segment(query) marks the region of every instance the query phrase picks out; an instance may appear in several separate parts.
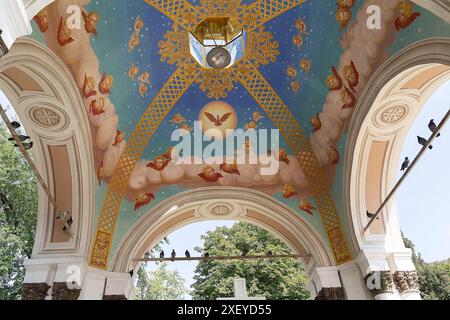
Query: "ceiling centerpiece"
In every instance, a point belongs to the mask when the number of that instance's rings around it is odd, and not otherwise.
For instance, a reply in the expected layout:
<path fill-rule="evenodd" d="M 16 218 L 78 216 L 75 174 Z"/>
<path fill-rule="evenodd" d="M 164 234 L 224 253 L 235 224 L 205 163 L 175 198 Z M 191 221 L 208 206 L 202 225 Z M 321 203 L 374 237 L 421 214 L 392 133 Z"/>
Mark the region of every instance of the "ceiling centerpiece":
<path fill-rule="evenodd" d="M 269 16 L 271 8 L 275 11 L 279 9 L 275 5 L 257 9 L 255 5 L 243 5 L 240 0 L 229 0 L 213 1 L 201 0 L 201 6 L 193 6 L 187 2 L 180 4 L 177 8 L 161 6 L 165 1 L 160 2 L 158 8 L 172 18 L 174 13 L 177 15 L 172 28 L 164 36 L 164 40 L 160 41 L 159 46 L 162 61 L 180 66 L 184 64 L 188 64 L 193 60 L 201 67 L 196 82 L 209 98 L 223 98 L 227 96 L 227 92 L 232 90 L 237 79 L 236 74 L 239 70 L 239 63 L 247 60 L 256 66 L 265 65 L 275 61 L 279 54 L 278 43 L 270 32 L 264 30 L 263 24 L 272 19 L 273 15 L 263 20 L 264 16 L 260 10 L 268 10 L 264 13 Z M 156 1 L 146 1 L 153 5 Z M 172 11 L 163 11 L 162 8 Z"/>
<path fill-rule="evenodd" d="M 190 52 L 192 56 L 202 67 L 207 68 L 221 69 L 230 67 L 243 57 L 245 53 L 246 39 L 246 33 L 236 21 L 228 17 L 213 17 L 206 19 L 196 26 L 193 33 L 189 33 L 189 38 Z"/>

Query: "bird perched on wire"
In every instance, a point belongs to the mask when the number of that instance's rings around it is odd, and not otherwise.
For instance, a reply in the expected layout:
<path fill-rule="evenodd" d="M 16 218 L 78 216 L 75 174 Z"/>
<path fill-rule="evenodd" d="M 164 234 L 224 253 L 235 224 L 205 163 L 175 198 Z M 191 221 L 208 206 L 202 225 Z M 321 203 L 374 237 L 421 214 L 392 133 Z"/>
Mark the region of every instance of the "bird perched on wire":
<path fill-rule="evenodd" d="M 164 259 L 164 251 L 163 249 L 160 253 L 159 257 L 161 258 L 159 259 Z"/>
<path fill-rule="evenodd" d="M 20 123 L 16 121 L 12 121 L 11 124 L 11 126 L 15 129 L 17 129 L 21 127 L 21 124 Z"/>
<path fill-rule="evenodd" d="M 208 252 L 205 252 L 204 256 L 205 258 L 209 258 L 210 256 Z"/>
<path fill-rule="evenodd" d="M 425 146 L 428 142 L 425 138 L 418 136 L 417 135 L 418 141 L 418 143 L 423 146 Z M 432 148 L 433 150 L 433 146 L 431 144 L 428 148 L 431 150 Z"/>
<path fill-rule="evenodd" d="M 146 251 L 148 252 L 145 252 L 144 257 L 144 259 L 149 259 L 150 257 L 150 252 Z"/>
<path fill-rule="evenodd" d="M 368 211 L 366 213 L 368 218 L 371 219 L 373 219 L 375 216 L 375 214 L 371 213 Z M 379 216 L 376 216 L 376 219 L 379 220 Z"/>
<path fill-rule="evenodd" d="M 191 256 L 189 251 L 187 249 L 185 252 L 186 259 L 187 257 L 190 261 Z"/>
<path fill-rule="evenodd" d="M 129 271 L 130 276 L 133 277 L 134 273 L 134 269 L 133 269 Z"/>
<path fill-rule="evenodd" d="M 246 256 L 248 253 L 248 251 L 245 247 L 242 251 L 241 256 Z"/>
<path fill-rule="evenodd" d="M 22 144 L 25 150 L 28 150 L 32 148 L 33 146 L 33 142 L 28 142 L 30 143 L 24 143 Z M 15 145 L 13 146 L 18 148 L 19 146 L 17 144 L 13 144 Z"/>
<path fill-rule="evenodd" d="M 176 256 L 176 253 L 174 249 L 173 249 L 171 253 L 171 260 L 174 261 Z"/>
<path fill-rule="evenodd" d="M 431 119 L 428 125 L 428 127 L 432 133 L 435 133 L 437 129 L 437 125 L 435 124 L 434 119 Z M 440 137 L 441 134 L 439 132 L 436 136 L 436 137 Z"/>
<path fill-rule="evenodd" d="M 409 166 L 410 165 L 410 161 L 408 157 L 407 156 L 402 164 L 401 169 L 401 171 L 405 171 Z"/>
<path fill-rule="evenodd" d="M 18 135 L 19 140 L 22 142 L 26 141 L 26 140 L 30 139 L 30 136 L 20 135 Z M 10 137 L 9 139 L 8 137 L 8 141 L 15 141 L 15 138 L 14 137 Z"/>
<path fill-rule="evenodd" d="M 267 254 L 268 256 L 272 256 L 273 255 L 272 251 L 268 251 Z"/>

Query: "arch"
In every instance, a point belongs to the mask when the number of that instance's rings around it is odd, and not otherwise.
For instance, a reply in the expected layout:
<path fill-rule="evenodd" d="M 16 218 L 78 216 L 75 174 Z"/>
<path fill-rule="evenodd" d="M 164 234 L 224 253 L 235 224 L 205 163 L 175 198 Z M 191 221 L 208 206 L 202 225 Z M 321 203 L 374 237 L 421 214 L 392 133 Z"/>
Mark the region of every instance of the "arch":
<path fill-rule="evenodd" d="M 367 223 L 366 210 L 371 205 L 365 202 L 369 187 L 377 192 L 376 207 L 382 202 L 395 184 L 400 155 L 404 140 L 415 118 L 434 91 L 450 77 L 450 38 L 432 38 L 413 44 L 399 52 L 383 64 L 369 82 L 359 101 L 350 124 L 345 154 L 344 183 L 344 204 L 353 246 L 357 252 L 368 247 L 383 247 L 389 251 L 405 251 L 396 215 L 395 199 L 391 200 L 383 211 L 380 219 L 365 233 L 363 229 Z M 383 119 L 383 115 L 397 107 L 402 109 L 401 116 L 394 119 L 388 117 Z M 365 182 L 369 171 L 378 180 L 369 185 Z"/>
<path fill-rule="evenodd" d="M 74 222 L 72 226 L 73 237 L 66 239 L 55 239 L 55 213 L 46 195 L 40 187 L 38 191 L 38 215 L 35 240 L 32 258 L 55 257 L 64 257 L 68 254 L 88 258 L 94 203 L 94 185 L 93 158 L 89 122 L 79 90 L 70 72 L 61 60 L 45 46 L 34 40 L 22 37 L 15 42 L 8 55 L 0 59 L 0 88 L 12 104 L 28 134 L 32 137 L 34 144 L 32 151 L 36 165 L 46 184 L 61 198 L 56 197 L 57 202 L 64 197 L 71 209 Z M 58 120 L 51 123 L 39 122 L 38 110 L 49 112 Z M 71 183 L 64 181 L 58 181 L 58 175 L 64 173 L 58 170 L 59 166 L 68 169 Z M 65 196 L 65 186 L 78 197 Z"/>
<path fill-rule="evenodd" d="M 118 246 L 112 259 L 111 268 L 113 272 L 125 272 L 136 267 L 137 262 L 132 262 L 134 258 L 142 256 L 165 236 L 185 225 L 206 220 L 238 220 L 253 223 L 274 233 L 279 237 L 295 252 L 305 257 L 302 262 L 309 268 L 335 265 L 333 255 L 328 247 L 324 245 L 320 237 L 311 226 L 290 208 L 277 200 L 263 193 L 252 189 L 231 187 L 213 187 L 209 188 L 199 188 L 181 193 L 162 202 L 148 212 L 130 229 Z"/>

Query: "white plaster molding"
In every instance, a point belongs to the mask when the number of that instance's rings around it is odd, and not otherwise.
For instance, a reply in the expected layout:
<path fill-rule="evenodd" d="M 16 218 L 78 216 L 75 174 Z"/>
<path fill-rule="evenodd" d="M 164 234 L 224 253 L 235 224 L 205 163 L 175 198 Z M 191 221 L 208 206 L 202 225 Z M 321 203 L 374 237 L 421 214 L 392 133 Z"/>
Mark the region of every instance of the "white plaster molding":
<path fill-rule="evenodd" d="M 323 287 L 324 288 L 338 288 L 342 287 L 338 271 L 338 267 L 334 266 L 328 267 L 317 267 L 309 273 L 310 282 L 314 282 L 314 286 L 317 293 L 321 291 Z"/>
<path fill-rule="evenodd" d="M 450 0 L 412 0 L 412 3 L 413 2 L 428 10 L 448 23 L 450 23 Z"/>
<path fill-rule="evenodd" d="M 34 16 L 42 9 L 50 4 L 56 0 L 15 0 L 18 1 L 22 1 L 26 10 L 27 15 L 28 19 L 29 20 L 33 19 Z"/>
<path fill-rule="evenodd" d="M 344 177 L 344 203 L 347 220 L 351 234 L 352 244 L 356 251 L 372 252 L 373 250 L 386 253 L 405 251 L 396 214 L 395 199 L 391 201 L 382 212 L 383 217 L 386 224 L 386 234 L 372 234 L 363 230 L 368 221 L 366 216 L 365 193 L 365 180 L 371 141 L 390 141 L 383 167 L 381 191 L 384 198 L 395 184 L 402 145 L 415 118 L 426 101 L 441 84 L 450 78 L 450 72 L 443 73 L 419 90 L 400 90 L 403 84 L 421 71 L 439 64 L 450 65 L 450 38 L 432 38 L 414 44 L 402 50 L 383 64 L 368 83 L 359 101 L 351 121 L 346 145 Z M 385 108 L 401 101 L 409 106 L 408 114 L 402 121 L 389 126 L 381 127 L 372 121 L 378 110 Z M 376 258 L 377 264 L 384 268 L 387 263 Z"/>
<path fill-rule="evenodd" d="M 122 239 L 114 253 L 110 267 L 112 271 L 124 272 L 137 267 L 131 260 L 137 257 L 137 252 L 144 252 L 152 247 L 163 237 L 187 224 L 206 220 L 217 219 L 239 220 L 254 223 L 278 235 L 292 249 L 296 249 L 288 239 L 273 228 L 249 217 L 246 214 L 249 209 L 274 220 L 288 230 L 304 247 L 318 266 L 328 266 L 334 264 L 334 258 L 329 248 L 325 246 L 316 230 L 311 226 L 289 207 L 264 193 L 252 189 L 229 187 L 210 187 L 206 188 L 198 188 L 180 193 L 158 204 L 147 213 L 141 217 Z M 163 234 L 159 234 L 146 249 L 142 247 L 146 241 L 166 220 L 190 211 L 194 211 L 194 218 L 172 226 Z M 216 203 L 222 203 L 236 209 L 230 215 L 223 217 L 212 216 L 206 208 Z M 210 199 L 221 199 L 219 201 Z"/>
<path fill-rule="evenodd" d="M 358 265 L 356 261 L 353 260 L 338 266 L 340 278 L 346 299 L 349 300 L 373 300 L 373 295 L 369 290 Z"/>
<path fill-rule="evenodd" d="M 54 220 L 54 212 L 43 190 L 39 186 L 38 216 L 35 241 L 32 258 L 79 256 L 88 257 L 93 218 L 94 198 L 94 185 L 93 158 L 89 122 L 79 90 L 69 70 L 50 50 L 38 42 L 28 38 L 23 38 L 16 41 L 9 54 L 0 60 L 0 71 L 13 67 L 20 69 L 36 81 L 44 92 L 23 91 L 9 79 L 0 74 L 0 87 L 12 104 L 28 134 L 32 137 L 35 146 L 32 150 L 36 165 L 47 184 L 52 188 L 53 181 L 48 145 L 66 145 L 69 156 L 72 180 L 72 189 L 75 196 L 72 201 L 72 211 L 74 222 L 72 229 L 74 236 L 68 243 L 50 243 L 50 237 Z M 35 123 L 30 113 L 37 106 L 44 106 L 58 110 L 64 118 L 65 124 L 55 128 L 45 128 Z"/>
<path fill-rule="evenodd" d="M 18 37 L 31 34 L 32 28 L 27 15 L 23 2 L 18 0 L 5 0 L 0 2 L 0 28 L 3 32 L 2 37 L 4 41 L 9 49 Z"/>

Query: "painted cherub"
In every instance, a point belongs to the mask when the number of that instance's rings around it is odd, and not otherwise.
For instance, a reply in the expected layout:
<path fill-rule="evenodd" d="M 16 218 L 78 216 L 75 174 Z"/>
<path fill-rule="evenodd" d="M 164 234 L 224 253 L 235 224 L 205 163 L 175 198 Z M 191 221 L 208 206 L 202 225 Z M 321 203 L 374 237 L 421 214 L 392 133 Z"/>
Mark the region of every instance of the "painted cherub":
<path fill-rule="evenodd" d="M 123 140 L 124 142 L 124 132 L 119 130 L 116 130 L 116 134 L 115 139 L 113 145 L 114 146 L 115 146 L 122 142 Z"/>
<path fill-rule="evenodd" d="M 218 172 L 215 171 L 214 168 L 208 165 L 203 168 L 202 172 L 198 174 L 204 181 L 209 182 L 216 182 L 221 178 L 223 178 L 223 175 Z"/>
<path fill-rule="evenodd" d="M 290 184 L 286 184 L 284 185 L 283 186 L 283 197 L 287 199 L 288 199 L 298 194 L 296 191 L 294 186 Z"/>
<path fill-rule="evenodd" d="M 340 27 L 339 31 L 341 31 L 345 28 L 352 17 L 351 8 L 346 6 L 339 6 L 336 12 L 336 20 L 339 24 L 340 22 Z"/>
<path fill-rule="evenodd" d="M 353 92 L 357 92 L 355 90 L 359 82 L 359 74 L 353 61 L 352 62 L 351 60 L 350 65 L 346 65 L 343 70 L 343 74 L 350 88 Z"/>
<path fill-rule="evenodd" d="M 33 19 L 36 23 L 38 26 L 40 31 L 44 33 L 45 32 L 47 31 L 49 27 L 48 20 L 48 10 L 46 6 L 45 8 L 40 11 L 35 15 Z"/>
<path fill-rule="evenodd" d="M 97 36 L 97 32 L 96 28 L 99 17 L 97 13 L 93 11 L 94 12 L 87 13 L 83 11 L 82 14 L 84 22 L 84 26 L 87 33 L 89 34 L 93 33 L 96 37 Z"/>
<path fill-rule="evenodd" d="M 155 197 L 153 193 L 145 192 L 138 192 L 135 199 L 135 204 L 134 209 L 135 211 L 142 207 L 148 204 L 153 200 L 155 199 Z"/>
<path fill-rule="evenodd" d="M 395 21 L 395 27 L 397 31 L 400 31 L 400 29 L 405 29 L 413 23 L 421 14 L 418 12 L 413 12 L 413 4 L 409 2 L 404 2 L 400 4 L 400 10 L 399 15 Z"/>
<path fill-rule="evenodd" d="M 332 66 L 332 75 L 328 76 L 326 80 L 327 85 L 330 91 L 337 91 L 342 89 L 344 85 L 341 77 L 334 66 Z"/>
<path fill-rule="evenodd" d="M 106 75 L 104 72 L 99 83 L 99 89 L 100 93 L 105 94 L 110 94 L 113 83 L 114 80 L 112 75 Z"/>
<path fill-rule="evenodd" d="M 85 99 L 97 94 L 97 93 L 95 90 L 95 86 L 96 86 L 94 77 L 90 76 L 88 77 L 85 73 L 84 80 L 84 81 L 82 89 L 82 95 Z"/>
<path fill-rule="evenodd" d="M 288 166 L 290 162 L 290 160 L 289 162 L 287 151 L 284 149 L 280 149 L 279 152 L 279 161 L 281 161 L 287 164 Z"/>
<path fill-rule="evenodd" d="M 75 40 L 71 37 L 72 33 L 72 30 L 68 27 L 67 22 L 68 21 L 64 19 L 61 16 L 57 31 L 57 42 L 58 42 L 60 46 L 64 46 L 74 41 Z"/>
<path fill-rule="evenodd" d="M 343 104 L 342 109 L 352 109 L 356 104 L 356 98 L 354 94 L 345 86 L 344 87 L 344 88 L 341 92 L 341 99 Z"/>
<path fill-rule="evenodd" d="M 158 171 L 162 171 L 168 164 L 171 161 L 161 156 L 158 156 L 156 157 L 146 165 L 146 167 L 151 168 Z"/>
<path fill-rule="evenodd" d="M 229 164 L 231 163 L 224 163 L 220 165 L 220 170 L 229 174 L 233 174 L 240 175 L 240 173 L 237 167 L 237 164 L 235 163 Z"/>
<path fill-rule="evenodd" d="M 310 201 L 304 199 L 299 202 L 299 209 L 303 211 L 308 213 L 308 214 L 312 215 L 314 214 L 313 211 L 317 209 L 309 202 Z"/>
<path fill-rule="evenodd" d="M 98 98 L 100 99 L 95 99 L 91 101 L 90 105 L 89 110 L 93 115 L 99 115 L 105 112 L 105 102 L 104 98 Z"/>

